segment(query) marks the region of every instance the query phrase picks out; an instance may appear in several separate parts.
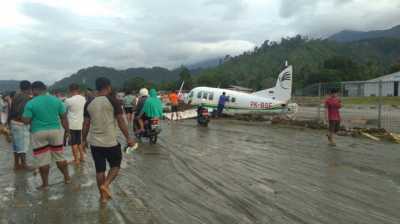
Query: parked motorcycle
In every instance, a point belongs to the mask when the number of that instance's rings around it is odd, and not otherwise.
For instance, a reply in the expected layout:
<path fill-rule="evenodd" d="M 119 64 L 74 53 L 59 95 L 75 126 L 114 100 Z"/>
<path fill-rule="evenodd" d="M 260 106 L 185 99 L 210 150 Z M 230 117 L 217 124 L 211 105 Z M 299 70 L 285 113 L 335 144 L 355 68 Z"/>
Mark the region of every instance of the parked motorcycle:
<path fill-rule="evenodd" d="M 197 111 L 197 119 L 198 125 L 200 125 L 206 127 L 207 127 L 210 120 L 208 109 L 201 106 L 200 106 Z"/>

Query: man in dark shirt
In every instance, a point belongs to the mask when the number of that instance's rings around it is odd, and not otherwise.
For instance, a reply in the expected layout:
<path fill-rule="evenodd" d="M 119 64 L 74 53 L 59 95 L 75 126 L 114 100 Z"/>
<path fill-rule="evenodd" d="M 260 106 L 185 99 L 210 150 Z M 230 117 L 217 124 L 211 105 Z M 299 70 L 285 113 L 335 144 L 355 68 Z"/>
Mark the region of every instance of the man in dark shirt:
<path fill-rule="evenodd" d="M 29 125 L 25 125 L 22 120 L 22 115 L 26 104 L 31 98 L 31 83 L 25 80 L 20 82 L 20 92 L 15 95 L 13 102 L 10 109 L 9 120 L 10 127 L 12 135 L 14 156 L 14 167 L 16 170 L 21 169 L 28 169 L 26 161 L 26 154 L 30 147 L 30 138 Z"/>
<path fill-rule="evenodd" d="M 90 146 L 95 166 L 97 183 L 100 194 L 100 199 L 102 203 L 106 203 L 111 197 L 111 192 L 109 188 L 114 179 L 118 176 L 122 159 L 121 145 L 117 142 L 117 127 L 121 130 L 126 139 L 128 146 L 133 147 L 136 143 L 129 135 L 128 129 L 123 114 L 122 106 L 112 95 L 111 81 L 106 78 L 98 78 L 96 81 L 96 88 L 98 92 L 97 96 L 92 100 L 87 102 L 84 109 L 83 139 L 86 143 L 86 138 Z M 108 161 L 110 169 L 106 176 L 106 165 Z"/>

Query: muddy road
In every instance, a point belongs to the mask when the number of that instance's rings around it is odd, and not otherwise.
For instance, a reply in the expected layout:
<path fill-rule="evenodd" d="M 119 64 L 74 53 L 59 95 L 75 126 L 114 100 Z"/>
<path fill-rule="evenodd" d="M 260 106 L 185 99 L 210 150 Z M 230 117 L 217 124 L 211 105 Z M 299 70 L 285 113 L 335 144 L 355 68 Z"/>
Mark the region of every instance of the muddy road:
<path fill-rule="evenodd" d="M 136 153 L 125 155 L 121 174 L 112 187 L 114 198 L 107 206 L 99 205 L 93 165 L 91 158 L 82 166 L 78 168 L 70 166 L 73 184 L 67 185 L 62 184 L 62 177 L 53 166 L 50 180 L 51 186 L 49 192 L 40 192 L 34 188 L 40 184 L 39 177 L 27 172 L 13 172 L 12 167 L 12 156 L 9 145 L 0 137 L 0 223 L 144 223 L 224 223 L 228 224 L 239 223 L 288 223 L 311 224 L 315 223 L 334 224 L 366 223 L 393 224 L 400 224 L 400 146 L 389 143 L 373 142 L 366 139 L 356 139 L 349 137 L 343 137 L 338 140 L 338 148 L 327 147 L 324 132 L 290 127 L 271 126 L 233 121 L 212 121 L 209 128 L 199 128 L 191 121 L 180 122 L 169 125 L 165 124 L 158 145 L 150 146 L 144 143 Z"/>

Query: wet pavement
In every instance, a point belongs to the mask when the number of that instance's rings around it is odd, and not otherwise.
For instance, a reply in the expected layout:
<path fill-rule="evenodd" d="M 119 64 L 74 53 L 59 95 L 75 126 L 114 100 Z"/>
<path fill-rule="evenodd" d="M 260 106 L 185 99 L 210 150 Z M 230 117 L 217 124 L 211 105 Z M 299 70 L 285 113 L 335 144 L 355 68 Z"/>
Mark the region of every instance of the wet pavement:
<path fill-rule="evenodd" d="M 63 185 L 61 173 L 53 166 L 50 180 L 51 186 L 49 192 L 40 192 L 34 188 L 40 184 L 39 177 L 27 172 L 13 172 L 12 167 L 12 156 L 9 145 L 0 136 L 0 223 L 143 223 L 281 223 L 321 223 L 336 224 L 363 223 L 396 224 L 400 223 L 400 145 L 346 137 L 341 137 L 336 148 L 327 146 L 324 132 L 298 128 L 222 120 L 216 121 L 212 120 L 209 128 L 198 128 L 193 121 L 178 122 L 171 125 L 163 124 L 163 130 L 158 145 L 150 145 L 143 143 L 138 151 L 124 156 L 123 169 L 112 187 L 114 198 L 106 207 L 99 204 L 93 165 L 91 158 L 80 168 L 70 167 L 73 182 L 69 185 Z"/>

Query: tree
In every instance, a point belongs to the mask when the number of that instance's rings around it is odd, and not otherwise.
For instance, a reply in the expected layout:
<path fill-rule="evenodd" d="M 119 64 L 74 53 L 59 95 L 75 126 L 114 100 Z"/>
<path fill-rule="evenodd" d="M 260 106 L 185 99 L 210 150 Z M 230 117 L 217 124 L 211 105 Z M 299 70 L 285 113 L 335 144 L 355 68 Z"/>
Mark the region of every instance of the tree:
<path fill-rule="evenodd" d="M 394 73 L 400 71 L 400 58 L 396 61 L 398 62 L 393 63 L 390 68 L 389 71 L 390 73 Z"/>
<path fill-rule="evenodd" d="M 183 81 L 185 89 L 192 89 L 193 87 L 193 80 L 190 71 L 186 67 L 182 66 L 182 70 L 179 74 L 180 79 L 179 80 L 178 85 L 180 86 Z"/>
<path fill-rule="evenodd" d="M 123 90 L 127 92 L 131 92 L 134 91 L 138 92 L 140 89 L 148 86 L 148 84 L 144 79 L 139 77 L 135 77 L 127 81 L 124 85 Z"/>

